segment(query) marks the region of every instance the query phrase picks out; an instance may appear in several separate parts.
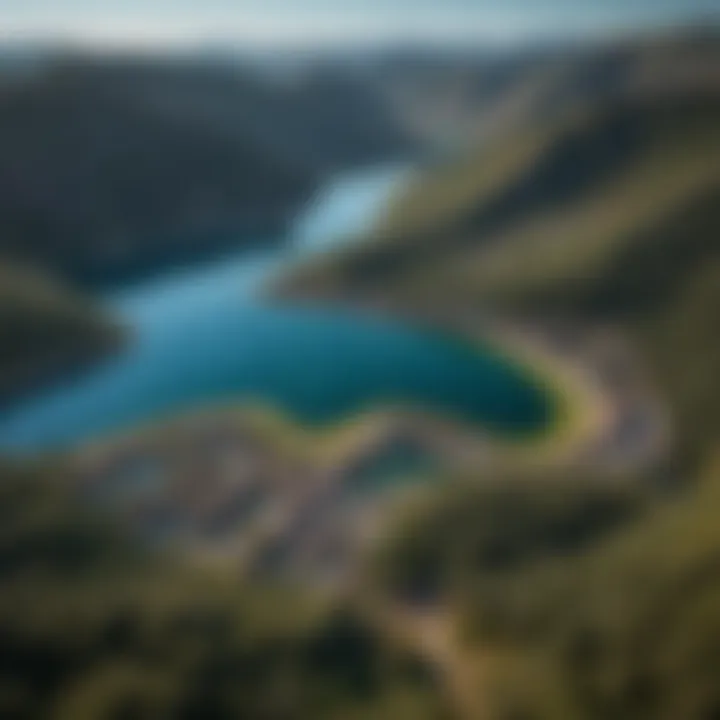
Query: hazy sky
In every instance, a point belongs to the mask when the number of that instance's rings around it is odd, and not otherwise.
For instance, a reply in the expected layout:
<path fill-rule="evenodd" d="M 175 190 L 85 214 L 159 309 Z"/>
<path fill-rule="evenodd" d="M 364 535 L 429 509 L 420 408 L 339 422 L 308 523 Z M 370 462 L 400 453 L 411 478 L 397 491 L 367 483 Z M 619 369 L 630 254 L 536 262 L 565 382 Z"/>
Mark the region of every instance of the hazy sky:
<path fill-rule="evenodd" d="M 4 39 L 22 39 L 30 37 L 60 37 L 90 42 L 152 45 L 194 42 L 210 39 L 238 40 L 245 42 L 331 42 L 405 39 L 437 40 L 487 39 L 499 41 L 575 33 L 599 33 L 640 26 L 669 24 L 703 16 L 720 16 L 720 0 L 497 0 L 493 2 L 486 0 L 0 0 L 0 36 Z"/>

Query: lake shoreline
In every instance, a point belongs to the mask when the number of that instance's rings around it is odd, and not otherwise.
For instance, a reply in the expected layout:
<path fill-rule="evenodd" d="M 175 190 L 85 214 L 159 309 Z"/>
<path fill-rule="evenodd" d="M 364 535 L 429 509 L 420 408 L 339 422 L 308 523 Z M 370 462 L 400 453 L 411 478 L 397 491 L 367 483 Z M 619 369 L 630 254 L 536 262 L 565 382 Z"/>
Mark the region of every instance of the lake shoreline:
<path fill-rule="evenodd" d="M 95 500 L 107 494 L 114 509 L 136 534 L 152 541 L 177 546 L 200 563 L 225 566 L 248 577 L 278 576 L 333 589 L 347 587 L 374 538 L 379 537 L 398 509 L 424 487 L 446 477 L 482 476 L 492 473 L 592 470 L 609 478 L 636 478 L 663 458 L 669 446 L 669 428 L 661 423 L 642 452 L 613 455 L 603 452 L 603 442 L 618 428 L 617 402 L 601 381 L 601 369 L 577 351 L 582 343 L 590 343 L 606 330 L 563 330 L 561 343 L 556 328 L 483 318 L 470 332 L 465 319 L 466 339 L 474 337 L 510 359 L 556 395 L 559 412 L 545 430 L 527 438 L 498 438 L 438 414 L 388 408 L 360 414 L 321 427 L 304 424 L 278 410 L 229 402 L 90 443 L 69 457 L 85 493 Z M 639 397 L 653 413 L 661 413 L 653 395 Z M 399 456 L 408 466 L 389 463 Z"/>
<path fill-rule="evenodd" d="M 466 309 L 430 308 L 355 298 L 288 297 L 281 292 L 280 301 L 302 303 L 332 302 L 340 307 L 381 317 L 389 317 L 443 333 L 448 333 L 484 347 L 516 369 L 545 394 L 553 408 L 551 420 L 544 426 L 509 443 L 498 437 L 492 438 L 502 462 L 510 466 L 565 466 L 601 469 L 609 473 L 642 474 L 661 465 L 670 455 L 673 445 L 673 431 L 669 408 L 651 379 L 628 334 L 618 327 L 583 325 L 538 319 L 529 319 L 484 312 L 472 313 Z M 644 436 L 631 443 L 625 437 L 629 424 L 645 424 Z M 612 375 L 618 373 L 618 366 L 622 366 L 622 387 L 617 387 Z"/>

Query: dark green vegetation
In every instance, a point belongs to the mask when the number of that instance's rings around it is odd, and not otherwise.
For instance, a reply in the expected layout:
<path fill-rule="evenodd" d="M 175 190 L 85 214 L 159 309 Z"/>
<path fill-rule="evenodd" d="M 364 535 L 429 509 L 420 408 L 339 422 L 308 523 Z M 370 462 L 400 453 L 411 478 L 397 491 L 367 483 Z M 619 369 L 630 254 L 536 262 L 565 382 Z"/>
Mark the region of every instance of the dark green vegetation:
<path fill-rule="evenodd" d="M 375 93 L 361 82 L 317 71 L 296 83 L 285 84 L 236 67 L 168 60 L 57 58 L 27 76 L 0 83 L 0 252 L 84 280 L 117 279 L 228 249 L 278 242 L 286 224 L 330 172 L 409 151 L 412 143 L 388 113 Z"/>
<path fill-rule="evenodd" d="M 3 262 L 0 266 L 0 398 L 5 399 L 31 387 L 49 376 L 91 360 L 110 350 L 121 341 L 121 331 L 99 312 L 92 309 L 85 299 L 76 296 L 72 292 L 49 279 L 23 268 Z"/>
<path fill-rule="evenodd" d="M 434 489 L 402 516 L 375 561 L 375 573 L 382 586 L 394 596 L 412 602 L 446 602 L 473 589 L 478 582 L 493 582 L 511 575 L 550 555 L 574 555 L 625 523 L 638 518 L 644 511 L 649 499 L 648 493 L 626 482 L 568 472 L 564 475 L 546 473 L 529 476 L 497 476 L 490 480 L 478 481 L 477 477 L 447 479 L 441 490 Z"/>
<path fill-rule="evenodd" d="M 382 553 L 378 576 L 386 590 L 396 597 L 423 600 L 428 589 L 458 609 L 461 647 L 469 663 L 480 663 L 484 680 L 477 690 L 492 709 L 492 717 L 504 720 L 605 720 L 609 718 L 640 720 L 711 720 L 720 709 L 720 687 L 717 682 L 720 644 L 720 530 L 716 521 L 720 507 L 720 466 L 715 460 L 699 474 L 694 491 L 685 498 L 657 500 L 615 486 L 568 484 L 568 479 L 552 479 L 545 485 L 532 485 L 524 478 L 465 488 L 409 516 L 396 540 Z"/>
<path fill-rule="evenodd" d="M 0 713 L 4 718 L 95 720 L 102 718 L 131 718 L 135 720 L 249 718 L 255 719 L 362 718 L 412 719 L 441 717 L 431 678 L 421 664 L 382 640 L 358 613 L 343 607 L 328 608 L 287 588 L 244 588 L 228 576 L 191 568 L 175 557 L 152 557 L 114 531 L 109 520 L 82 510 L 61 471 L 4 469 L 0 478 Z"/>
<path fill-rule="evenodd" d="M 505 717 L 550 718 L 670 718 L 716 718 L 720 704 L 720 689 L 717 680 L 720 639 L 720 588 L 718 566 L 720 539 L 717 522 L 720 479 L 717 462 L 702 473 L 696 495 L 671 506 L 658 508 L 653 516 L 618 535 L 612 541 L 567 564 L 550 563 L 518 574 L 486 613 L 482 601 L 474 603 L 467 620 L 479 637 L 493 638 L 492 643 L 511 645 L 519 654 L 499 679 L 505 694 L 500 705 L 506 708 Z"/>

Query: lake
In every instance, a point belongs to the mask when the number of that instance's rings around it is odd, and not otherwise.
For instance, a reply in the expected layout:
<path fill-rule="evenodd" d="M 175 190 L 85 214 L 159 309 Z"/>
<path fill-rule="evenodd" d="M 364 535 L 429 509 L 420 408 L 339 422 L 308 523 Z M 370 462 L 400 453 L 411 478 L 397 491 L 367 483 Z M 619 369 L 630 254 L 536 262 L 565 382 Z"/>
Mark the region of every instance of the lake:
<path fill-rule="evenodd" d="M 179 412 L 229 402 L 271 405 L 306 423 L 330 423 L 362 411 L 386 407 L 415 408 L 458 419 L 482 429 L 512 435 L 539 430 L 550 420 L 548 397 L 527 376 L 487 347 L 476 346 L 445 334 L 395 321 L 327 307 L 276 305 L 261 300 L 261 291 L 268 278 L 297 261 L 352 239 L 375 219 L 409 172 L 401 168 L 384 168 L 341 177 L 329 185 L 296 223 L 295 230 L 281 251 L 237 256 L 189 269 L 180 270 L 114 292 L 104 300 L 134 330 L 130 344 L 118 355 L 82 375 L 11 408 L 0 420 L 0 447 L 10 451 L 58 449 Z"/>

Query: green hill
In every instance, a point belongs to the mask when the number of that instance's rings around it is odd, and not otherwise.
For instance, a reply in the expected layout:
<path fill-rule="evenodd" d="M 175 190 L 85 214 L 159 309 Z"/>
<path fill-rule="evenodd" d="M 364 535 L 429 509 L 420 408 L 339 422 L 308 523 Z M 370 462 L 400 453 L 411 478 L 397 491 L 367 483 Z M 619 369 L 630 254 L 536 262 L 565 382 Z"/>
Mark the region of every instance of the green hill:
<path fill-rule="evenodd" d="M 68 371 L 109 351 L 120 342 L 121 333 L 111 320 L 92 307 L 89 302 L 49 279 L 36 273 L 5 262 L 0 265 L 0 398 L 5 399 L 25 390 L 60 372 Z"/>
<path fill-rule="evenodd" d="M 373 579 L 377 590 L 412 607 L 455 611 L 456 620 L 455 650 L 473 684 L 483 715 L 468 714 L 467 718 L 555 720 L 704 720 L 715 717 L 720 699 L 717 681 L 720 617 L 718 559 L 720 540 L 717 517 L 720 506 L 720 467 L 715 456 L 693 479 L 691 491 L 683 496 L 658 497 L 626 482 L 614 484 L 576 473 L 563 477 L 472 477 L 432 495 L 405 517 L 377 560 Z"/>
<path fill-rule="evenodd" d="M 341 297 L 403 310 L 440 314 L 472 311 L 619 323 L 634 332 L 651 366 L 674 401 L 682 434 L 691 442 L 720 432 L 720 385 L 713 370 L 718 358 L 712 327 L 720 307 L 717 282 L 720 259 L 720 98 L 692 92 L 623 100 L 575 114 L 571 118 L 506 136 L 502 142 L 478 149 L 461 160 L 422 174 L 396 202 L 374 234 L 348 251 L 302 268 L 279 285 L 280 294 Z"/>
<path fill-rule="evenodd" d="M 465 615 L 468 641 L 486 643 L 501 658 L 486 689 L 497 704 L 498 716 L 577 720 L 615 718 L 679 720 L 713 718 L 720 704 L 717 651 L 720 641 L 720 587 L 718 572 L 720 537 L 717 524 L 720 478 L 717 462 L 710 462 L 700 474 L 694 495 L 657 507 L 649 516 L 574 559 L 552 559 L 516 573 L 490 592 L 479 588 L 468 596 Z"/>

